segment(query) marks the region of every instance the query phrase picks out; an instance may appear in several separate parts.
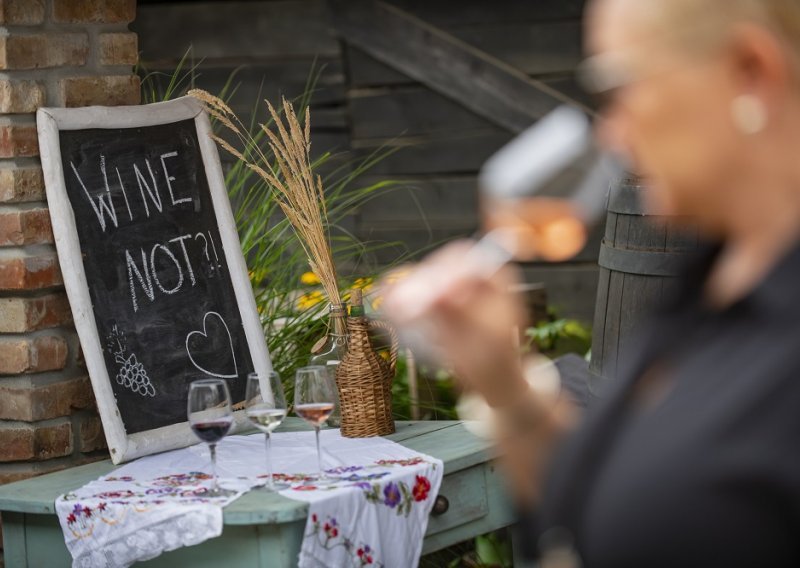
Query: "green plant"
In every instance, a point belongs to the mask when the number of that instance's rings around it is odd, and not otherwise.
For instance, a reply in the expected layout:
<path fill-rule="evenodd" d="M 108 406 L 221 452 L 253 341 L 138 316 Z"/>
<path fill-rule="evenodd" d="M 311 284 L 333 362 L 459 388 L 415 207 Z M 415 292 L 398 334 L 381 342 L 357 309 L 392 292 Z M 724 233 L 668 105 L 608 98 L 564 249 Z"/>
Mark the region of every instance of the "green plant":
<path fill-rule="evenodd" d="M 287 390 L 291 390 L 295 368 L 307 364 L 311 347 L 326 331 L 327 304 L 309 290 L 300 278 L 310 270 L 307 257 L 267 183 L 240 160 L 227 165 L 225 181 L 232 204 L 242 247 L 274 366 L 284 379 Z M 326 171 L 322 176 L 333 257 L 340 271 L 339 290 L 349 289 L 361 277 L 375 275 L 379 269 L 370 262 L 371 254 L 394 243 L 362 242 L 345 228 L 344 221 L 364 204 L 395 187 L 397 183 L 389 180 L 365 185 L 359 181 L 370 169 L 395 150 L 387 147 L 379 149 L 364 157 L 355 159 L 328 151 L 316 157 L 311 164 L 313 172 Z M 199 64 L 187 65 L 192 51 L 188 50 L 172 74 L 149 72 L 142 76 L 143 101 L 155 102 L 181 96 L 196 85 Z M 313 66 L 303 95 L 294 100 L 299 120 L 304 120 L 321 68 Z M 248 128 L 253 142 L 271 162 L 270 167 L 274 167 L 274 158 L 263 131 L 252 121 Z M 227 100 L 236 90 L 232 75 L 218 97 Z M 216 134 L 223 134 L 219 122 L 212 119 Z"/>
<path fill-rule="evenodd" d="M 539 323 L 526 329 L 525 334 L 529 341 L 522 348 L 529 352 L 534 345 L 541 352 L 553 358 L 570 352 L 576 352 L 582 354 L 587 354 L 591 346 L 591 329 L 580 321 L 574 319 L 554 318 Z"/>
<path fill-rule="evenodd" d="M 458 420 L 455 408 L 457 399 L 457 391 L 455 378 L 449 372 L 424 365 L 420 365 L 416 370 L 416 398 L 412 394 L 408 365 L 408 361 L 405 356 L 398 357 L 397 374 L 392 385 L 392 398 L 393 414 L 397 420 L 410 420 L 415 416 L 412 407 L 416 406 L 419 420 Z"/>

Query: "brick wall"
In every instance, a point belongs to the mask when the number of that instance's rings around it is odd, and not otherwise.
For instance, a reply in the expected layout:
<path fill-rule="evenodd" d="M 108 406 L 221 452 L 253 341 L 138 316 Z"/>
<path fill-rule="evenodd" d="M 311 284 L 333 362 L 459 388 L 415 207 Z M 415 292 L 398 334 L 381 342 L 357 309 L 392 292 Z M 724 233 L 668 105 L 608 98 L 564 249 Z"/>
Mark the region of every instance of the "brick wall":
<path fill-rule="evenodd" d="M 0 0 L 0 167 L 0 484 L 105 457 L 105 442 L 62 283 L 50 223 L 38 153 L 35 112 L 39 106 L 66 106 L 139 104 L 139 78 L 131 72 L 138 56 L 137 35 L 127 30 L 136 13 L 136 0 Z"/>

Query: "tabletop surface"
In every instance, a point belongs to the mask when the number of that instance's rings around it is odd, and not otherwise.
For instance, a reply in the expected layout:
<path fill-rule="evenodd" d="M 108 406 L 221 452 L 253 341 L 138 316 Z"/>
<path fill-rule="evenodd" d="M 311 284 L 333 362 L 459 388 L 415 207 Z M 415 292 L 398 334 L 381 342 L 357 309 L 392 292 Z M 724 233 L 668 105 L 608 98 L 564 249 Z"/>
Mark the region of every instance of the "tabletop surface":
<path fill-rule="evenodd" d="M 445 475 L 485 462 L 493 456 L 492 444 L 473 435 L 458 421 L 397 421 L 395 433 L 385 437 L 409 448 L 441 459 L 444 463 Z M 108 474 L 116 468 L 109 459 L 5 485 L 0 486 L 0 511 L 8 511 L 43 514 L 55 514 L 55 501 L 58 496 L 78 488 L 95 479 Z M 283 523 L 305 518 L 308 508 L 308 503 L 287 498 L 272 492 L 253 490 L 224 508 L 224 523 L 228 525 L 263 523 Z M 309 429 L 300 418 L 288 418 L 276 432 Z"/>

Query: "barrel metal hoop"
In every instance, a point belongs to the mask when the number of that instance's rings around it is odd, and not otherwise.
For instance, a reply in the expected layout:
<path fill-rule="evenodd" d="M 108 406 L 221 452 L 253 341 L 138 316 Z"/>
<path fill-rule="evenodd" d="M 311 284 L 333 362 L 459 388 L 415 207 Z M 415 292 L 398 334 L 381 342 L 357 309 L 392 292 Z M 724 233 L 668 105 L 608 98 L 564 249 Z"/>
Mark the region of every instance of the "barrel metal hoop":
<path fill-rule="evenodd" d="M 685 262 L 686 253 L 675 253 L 651 251 L 618 249 L 610 246 L 604 241 L 601 246 L 598 263 L 601 267 L 615 271 L 633 274 L 653 276 L 676 276 L 681 273 L 681 268 Z"/>

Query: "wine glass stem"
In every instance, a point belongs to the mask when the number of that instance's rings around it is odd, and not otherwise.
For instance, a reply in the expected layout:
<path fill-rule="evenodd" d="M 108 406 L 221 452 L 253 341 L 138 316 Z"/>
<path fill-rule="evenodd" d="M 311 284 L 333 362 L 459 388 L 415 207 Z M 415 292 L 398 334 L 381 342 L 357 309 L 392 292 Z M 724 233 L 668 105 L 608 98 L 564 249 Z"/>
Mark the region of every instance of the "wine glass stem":
<path fill-rule="evenodd" d="M 266 460 L 267 476 L 267 487 L 272 490 L 274 490 L 274 484 L 273 473 L 270 454 L 271 450 L 271 440 L 270 433 L 266 432 L 265 435 Z"/>
<path fill-rule="evenodd" d="M 326 479 L 326 476 L 322 466 L 322 462 L 320 446 L 320 426 L 315 426 L 316 445 L 317 451 L 318 463 L 319 475 L 319 479 L 322 480 Z"/>
<path fill-rule="evenodd" d="M 219 490 L 217 477 L 216 458 L 216 443 L 210 443 L 209 446 L 211 459 L 212 471 L 213 484 L 212 489 L 213 492 L 217 492 Z"/>

